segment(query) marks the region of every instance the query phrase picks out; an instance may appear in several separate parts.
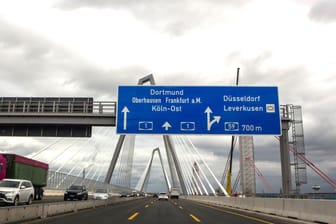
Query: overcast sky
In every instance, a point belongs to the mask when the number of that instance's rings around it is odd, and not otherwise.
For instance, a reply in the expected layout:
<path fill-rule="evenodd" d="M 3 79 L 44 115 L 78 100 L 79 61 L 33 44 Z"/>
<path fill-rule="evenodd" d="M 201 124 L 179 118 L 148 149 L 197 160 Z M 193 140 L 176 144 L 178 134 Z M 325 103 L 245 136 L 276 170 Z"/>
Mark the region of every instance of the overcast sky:
<path fill-rule="evenodd" d="M 336 176 L 336 158 L 335 154 L 336 136 L 336 121 L 334 117 L 336 97 L 334 93 L 336 86 L 336 1 L 332 0 L 158 0 L 58 0 L 32 0 L 28 1 L 10 0 L 0 0 L 0 96 L 90 96 L 97 100 L 117 100 L 117 85 L 135 85 L 139 78 L 152 73 L 158 85 L 234 85 L 236 76 L 236 68 L 241 67 L 239 85 L 256 86 L 278 86 L 279 92 L 280 104 L 302 105 L 306 157 L 335 180 Z M 277 140 L 270 136 L 254 138 L 256 165 L 277 192 L 281 189 L 280 166 L 280 154 Z M 230 136 L 191 136 L 194 143 L 219 178 L 222 174 L 230 144 Z M 38 151 L 55 139 L 4 138 L 0 137 L 0 147 L 3 152 L 15 149 L 17 153 L 26 154 Z M 163 143 L 158 136 L 149 137 L 154 143 L 140 136 L 136 144 L 141 144 L 142 152 L 135 151 L 137 167 L 144 167 L 148 160 L 152 149 Z M 322 186 L 321 191 L 334 191 L 308 167 L 308 183 L 305 187 L 306 191 L 311 191 L 311 186 L 317 184 Z M 117 137 L 113 131 L 108 131 L 113 137 L 115 145 Z M 97 135 L 103 135 L 101 130 L 94 130 Z M 258 183 L 258 191 L 262 192 L 263 186 Z M 138 178 L 140 171 L 133 175 Z M 163 180 L 163 176 L 158 175 L 158 179 Z M 45 161 L 51 161 L 50 157 Z"/>

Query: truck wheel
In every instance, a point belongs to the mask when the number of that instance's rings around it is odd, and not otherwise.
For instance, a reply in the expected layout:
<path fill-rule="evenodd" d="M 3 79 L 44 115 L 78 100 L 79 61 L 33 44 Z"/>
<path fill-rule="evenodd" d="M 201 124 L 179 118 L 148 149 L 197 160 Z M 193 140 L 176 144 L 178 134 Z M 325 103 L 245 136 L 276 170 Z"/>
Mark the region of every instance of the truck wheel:
<path fill-rule="evenodd" d="M 19 204 L 19 198 L 17 195 L 14 200 L 13 206 L 18 206 Z"/>
<path fill-rule="evenodd" d="M 36 187 L 35 190 L 34 200 L 42 200 L 43 196 L 43 188 L 41 187 Z"/>
<path fill-rule="evenodd" d="M 38 200 L 42 200 L 43 198 L 44 189 L 42 187 L 38 189 L 40 190 L 37 192 L 39 192 L 38 195 Z"/>
<path fill-rule="evenodd" d="M 34 188 L 34 200 L 38 200 L 38 192 L 37 188 Z"/>
<path fill-rule="evenodd" d="M 29 205 L 31 205 L 33 200 L 33 196 L 31 194 L 26 204 Z"/>

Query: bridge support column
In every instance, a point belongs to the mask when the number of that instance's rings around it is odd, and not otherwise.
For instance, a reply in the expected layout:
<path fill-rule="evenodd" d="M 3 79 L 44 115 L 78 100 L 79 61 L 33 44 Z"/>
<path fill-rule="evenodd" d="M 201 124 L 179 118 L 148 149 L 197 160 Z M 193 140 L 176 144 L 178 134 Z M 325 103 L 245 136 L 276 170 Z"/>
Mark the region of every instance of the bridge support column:
<path fill-rule="evenodd" d="M 114 169 L 116 165 L 124 140 L 126 136 L 127 135 L 121 135 L 119 138 L 114 154 L 112 159 L 105 179 L 105 183 L 110 183 Z M 155 81 L 153 76 L 154 75 L 150 74 L 138 80 L 138 85 L 142 85 L 147 82 L 148 82 L 152 85 L 155 85 Z"/>
<path fill-rule="evenodd" d="M 175 188 L 177 188 L 178 187 L 176 182 L 178 181 L 174 180 L 175 177 L 176 177 L 174 167 L 176 168 L 176 172 L 180 183 L 181 189 L 184 195 L 187 195 L 186 185 L 185 184 L 181 170 L 181 167 L 177 157 L 175 149 L 168 135 L 163 135 L 164 143 L 166 148 L 168 160 L 169 165 L 171 173 L 173 179 L 173 183 L 172 187 Z M 171 156 L 171 159 L 169 159 L 169 156 Z"/>
<path fill-rule="evenodd" d="M 178 178 L 177 175 L 176 170 L 174 164 L 174 162 L 171 151 L 169 150 L 168 137 L 163 136 L 163 138 L 165 146 L 167 157 L 169 168 L 169 170 L 171 175 L 172 183 L 172 187 L 175 188 L 179 188 Z"/>
<path fill-rule="evenodd" d="M 164 176 L 166 182 L 167 190 L 170 191 L 171 187 L 166 171 L 164 167 L 164 166 L 161 154 L 159 148 L 157 148 L 153 150 L 152 155 L 147 167 L 146 168 L 145 173 L 145 177 L 143 183 L 140 183 L 140 192 L 144 192 L 145 188 L 148 184 L 150 173 L 151 168 L 153 159 L 156 151 L 158 152 L 159 157 L 162 169 Z"/>
<path fill-rule="evenodd" d="M 109 167 L 105 180 L 105 183 L 109 184 L 111 180 L 113 172 L 115 168 L 122 146 L 125 139 L 126 135 L 120 135 L 118 141 L 118 142 L 115 149 L 114 154 Z"/>

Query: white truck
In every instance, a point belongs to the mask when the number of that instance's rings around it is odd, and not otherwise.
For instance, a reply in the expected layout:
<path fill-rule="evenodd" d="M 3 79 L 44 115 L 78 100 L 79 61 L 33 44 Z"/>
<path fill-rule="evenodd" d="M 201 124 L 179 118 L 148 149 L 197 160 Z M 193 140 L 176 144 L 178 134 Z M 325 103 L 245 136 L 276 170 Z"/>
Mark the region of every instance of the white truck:
<path fill-rule="evenodd" d="M 179 194 L 180 196 L 179 189 L 177 188 L 172 188 L 170 192 L 170 199 L 179 199 Z"/>

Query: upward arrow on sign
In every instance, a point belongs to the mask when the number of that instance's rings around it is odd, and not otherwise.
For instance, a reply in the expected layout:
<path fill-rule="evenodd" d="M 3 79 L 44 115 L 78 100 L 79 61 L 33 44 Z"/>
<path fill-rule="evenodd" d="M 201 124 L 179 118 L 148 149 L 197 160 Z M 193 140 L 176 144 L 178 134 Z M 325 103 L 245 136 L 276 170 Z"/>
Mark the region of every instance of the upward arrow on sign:
<path fill-rule="evenodd" d="M 126 130 L 127 128 L 127 113 L 129 113 L 130 112 L 126 106 L 125 106 L 122 111 L 124 115 L 123 124 L 123 130 Z"/>
<path fill-rule="evenodd" d="M 166 121 L 162 126 L 166 131 L 170 128 L 172 127 L 169 122 Z"/>

